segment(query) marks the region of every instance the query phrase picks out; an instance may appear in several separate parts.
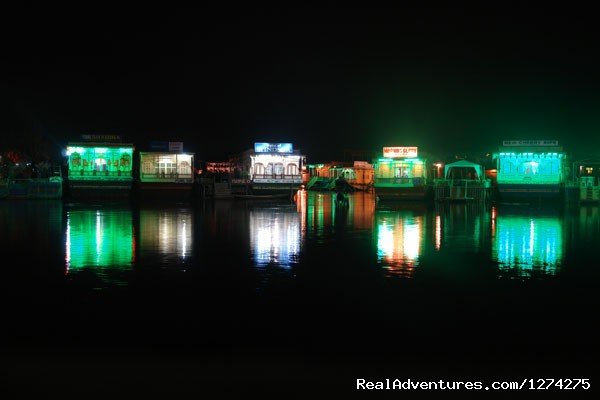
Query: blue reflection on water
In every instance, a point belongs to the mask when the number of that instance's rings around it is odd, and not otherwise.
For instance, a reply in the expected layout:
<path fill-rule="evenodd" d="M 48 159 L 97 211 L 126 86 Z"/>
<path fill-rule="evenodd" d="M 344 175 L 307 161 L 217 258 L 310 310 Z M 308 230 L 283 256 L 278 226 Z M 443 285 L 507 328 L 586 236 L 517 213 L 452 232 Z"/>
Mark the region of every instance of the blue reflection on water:
<path fill-rule="evenodd" d="M 563 257 L 564 246 L 563 241 L 563 223 L 559 216 L 540 216 L 502 215 L 499 211 L 496 217 L 496 210 L 493 211 L 494 220 L 492 226 L 492 258 L 498 262 L 500 271 L 518 277 L 527 277 L 537 274 L 543 274 L 554 275 L 559 270 Z"/>

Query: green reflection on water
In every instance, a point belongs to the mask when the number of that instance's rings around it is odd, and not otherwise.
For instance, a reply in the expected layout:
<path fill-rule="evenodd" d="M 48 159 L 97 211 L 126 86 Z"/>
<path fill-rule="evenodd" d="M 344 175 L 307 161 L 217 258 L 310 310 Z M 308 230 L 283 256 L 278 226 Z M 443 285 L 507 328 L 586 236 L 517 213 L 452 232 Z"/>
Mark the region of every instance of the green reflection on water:
<path fill-rule="evenodd" d="M 492 255 L 498 262 L 501 270 L 515 270 L 518 275 L 528 275 L 534 272 L 540 272 L 548 274 L 555 274 L 563 258 L 563 221 L 558 217 L 546 217 L 506 216 L 498 215 L 492 225 Z"/>
<path fill-rule="evenodd" d="M 72 210 L 67 213 L 66 250 L 66 263 L 69 270 L 92 266 L 103 267 L 117 267 L 130 266 L 134 261 L 135 254 L 131 211 L 76 210 Z"/>

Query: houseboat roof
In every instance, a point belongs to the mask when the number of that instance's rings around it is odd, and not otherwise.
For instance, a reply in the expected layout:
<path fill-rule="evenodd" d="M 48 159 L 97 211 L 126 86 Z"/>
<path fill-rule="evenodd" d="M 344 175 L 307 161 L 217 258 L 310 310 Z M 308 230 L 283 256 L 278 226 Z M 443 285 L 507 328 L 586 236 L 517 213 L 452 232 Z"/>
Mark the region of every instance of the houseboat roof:
<path fill-rule="evenodd" d="M 446 164 L 445 167 L 444 176 L 447 177 L 450 170 L 454 168 L 470 168 L 468 167 L 474 168 L 477 174 L 480 179 L 483 178 L 483 167 L 479 164 L 464 160 L 460 160 L 449 164 Z"/>
<path fill-rule="evenodd" d="M 563 146 L 499 146 L 499 152 L 506 153 L 523 153 L 527 152 L 534 153 L 551 153 L 555 152 L 556 153 L 563 152 Z"/>
<path fill-rule="evenodd" d="M 179 155 L 193 155 L 196 153 L 192 152 L 188 152 L 182 151 L 183 152 L 169 151 L 140 151 L 140 154 L 160 154 Z"/>
<path fill-rule="evenodd" d="M 134 145 L 130 143 L 110 142 L 68 142 L 67 146 L 78 147 L 113 147 L 117 148 L 124 147 L 134 147 Z"/>

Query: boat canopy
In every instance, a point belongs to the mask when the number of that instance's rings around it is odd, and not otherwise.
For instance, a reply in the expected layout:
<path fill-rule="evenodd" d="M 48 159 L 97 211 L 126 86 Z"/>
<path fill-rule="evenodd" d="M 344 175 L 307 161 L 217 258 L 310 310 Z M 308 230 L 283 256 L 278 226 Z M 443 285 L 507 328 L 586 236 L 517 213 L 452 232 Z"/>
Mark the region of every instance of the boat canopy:
<path fill-rule="evenodd" d="M 444 175 L 446 179 L 450 179 L 450 172 L 454 169 L 468 170 L 471 169 L 475 171 L 476 175 L 474 179 L 479 180 L 484 179 L 483 168 L 481 165 L 471 162 L 464 160 L 460 160 L 455 162 L 445 165 L 445 171 Z"/>

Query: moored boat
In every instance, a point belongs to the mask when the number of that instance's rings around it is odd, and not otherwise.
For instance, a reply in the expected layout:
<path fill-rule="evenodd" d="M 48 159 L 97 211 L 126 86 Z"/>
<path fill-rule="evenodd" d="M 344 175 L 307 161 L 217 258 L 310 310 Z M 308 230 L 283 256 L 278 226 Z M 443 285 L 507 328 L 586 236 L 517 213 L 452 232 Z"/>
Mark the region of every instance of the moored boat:
<path fill-rule="evenodd" d="M 495 156 L 497 160 L 497 182 L 499 195 L 501 201 L 523 200 L 527 201 L 558 200 L 566 179 L 566 155 L 556 140 L 513 140 L 503 142 L 503 146 L 499 148 L 499 153 Z"/>
<path fill-rule="evenodd" d="M 375 192 L 379 200 L 425 200 L 428 193 L 426 160 L 418 158 L 418 147 L 384 147 L 383 152 L 383 158 L 379 158 L 373 163 L 375 172 L 374 179 L 374 186 Z"/>
<path fill-rule="evenodd" d="M 68 164 L 68 186 L 71 197 L 96 197 L 101 198 L 130 197 L 133 179 L 132 170 L 134 145 L 120 142 L 120 137 L 113 135 L 83 135 L 88 141 L 69 143 L 67 148 Z"/>

